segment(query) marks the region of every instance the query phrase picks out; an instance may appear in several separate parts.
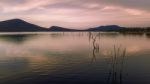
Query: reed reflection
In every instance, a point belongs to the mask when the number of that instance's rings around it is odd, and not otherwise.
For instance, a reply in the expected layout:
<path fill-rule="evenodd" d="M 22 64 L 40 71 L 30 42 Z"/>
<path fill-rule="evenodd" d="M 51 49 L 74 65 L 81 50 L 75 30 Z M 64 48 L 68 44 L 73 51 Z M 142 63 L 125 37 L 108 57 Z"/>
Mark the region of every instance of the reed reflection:
<path fill-rule="evenodd" d="M 93 49 L 92 54 L 93 54 L 92 59 L 92 64 L 95 60 L 96 62 L 96 55 L 99 54 L 100 50 L 99 44 L 101 44 L 97 42 L 98 38 L 99 38 L 100 41 L 100 33 L 95 33 L 89 32 L 89 40 L 90 42 L 91 40 Z"/>
<path fill-rule="evenodd" d="M 124 70 L 124 66 L 126 54 L 127 52 L 126 53 L 126 48 L 124 48 L 120 46 L 119 47 L 115 46 L 114 46 L 113 50 L 109 53 L 109 56 L 111 56 L 110 61 L 110 67 L 107 80 L 107 84 L 122 84 L 123 82 L 123 75 L 124 71 L 122 70 Z"/>
<path fill-rule="evenodd" d="M 8 36 L 10 35 L 0 37 L 0 43 L 1 41 L 0 50 L 1 55 L 0 66 L 1 70 L 0 71 L 0 78 L 6 79 L 0 81 L 0 84 L 17 84 L 16 82 L 20 82 L 18 84 L 33 84 L 34 82 L 38 82 L 36 84 L 48 84 L 52 83 L 57 84 L 54 82 L 66 83 L 75 84 L 132 84 L 135 80 L 139 80 L 140 82 L 149 81 L 149 70 L 148 66 L 149 62 L 149 54 L 150 46 L 148 46 L 149 42 L 149 38 L 143 35 L 144 36 L 129 35 L 125 36 L 121 34 L 116 33 L 90 32 L 54 32 L 45 34 L 40 34 L 37 36 L 28 35 L 24 35 L 14 36 L 16 35 Z M 140 70 L 142 72 L 135 72 L 134 69 Z M 125 72 L 130 74 L 127 79 Z M 89 54 L 92 55 L 89 60 Z M 20 43 L 18 47 L 17 42 Z M 143 60 L 145 61 L 141 61 L 141 57 Z M 129 64 L 126 67 L 125 64 Z M 141 66 L 143 67 L 139 67 L 139 63 Z M 4 81 L 7 83 L 1 83 Z M 138 84 L 137 82 L 133 84 Z M 129 55 L 127 58 L 127 54 Z M 130 78 L 134 78 L 133 80 Z M 44 81 L 48 81 L 47 83 Z"/>

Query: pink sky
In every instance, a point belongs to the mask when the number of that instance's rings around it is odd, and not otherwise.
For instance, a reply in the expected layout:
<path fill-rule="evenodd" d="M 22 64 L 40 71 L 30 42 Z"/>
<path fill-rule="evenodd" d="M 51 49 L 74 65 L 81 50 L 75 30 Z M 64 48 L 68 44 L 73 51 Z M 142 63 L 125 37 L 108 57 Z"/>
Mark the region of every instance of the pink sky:
<path fill-rule="evenodd" d="M 0 11 L 1 9 L 0 16 L 0 21 L 16 18 L 18 18 L 23 19 L 27 21 L 41 26 L 48 27 L 55 25 L 58 26 L 74 28 L 82 28 L 93 27 L 103 25 L 111 25 L 130 26 L 134 27 L 140 26 L 138 27 L 146 26 L 150 26 L 150 10 L 149 3 L 150 5 L 150 0 L 0 0 Z"/>

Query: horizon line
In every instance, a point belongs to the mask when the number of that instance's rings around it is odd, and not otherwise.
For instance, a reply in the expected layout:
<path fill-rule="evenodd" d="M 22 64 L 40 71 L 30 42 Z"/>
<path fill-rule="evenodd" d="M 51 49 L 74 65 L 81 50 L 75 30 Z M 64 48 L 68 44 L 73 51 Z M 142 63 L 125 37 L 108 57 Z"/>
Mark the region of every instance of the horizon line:
<path fill-rule="evenodd" d="M 44 27 L 37 24 L 35 24 L 31 22 L 29 22 L 23 19 L 17 18 L 11 18 L 13 19 L 0 20 L 0 22 L 2 22 L 12 20 L 20 20 L 34 25 L 44 28 L 48 29 L 52 27 L 59 27 L 69 29 L 75 29 L 77 28 L 65 27 L 57 25 L 52 25 L 48 27 Z M 134 26 L 130 27 L 132 26 L 128 27 L 130 26 L 122 26 L 114 24 L 110 24 L 108 25 L 103 25 L 90 27 L 87 28 L 87 27 L 83 29 L 78 29 L 76 30 L 81 30 L 93 28 L 107 26 L 117 26 L 125 28 L 149 28 L 150 26 L 143 27 L 137 26 L 132 27 Z M 79 28 L 79 27 L 78 26 L 78 28 Z"/>

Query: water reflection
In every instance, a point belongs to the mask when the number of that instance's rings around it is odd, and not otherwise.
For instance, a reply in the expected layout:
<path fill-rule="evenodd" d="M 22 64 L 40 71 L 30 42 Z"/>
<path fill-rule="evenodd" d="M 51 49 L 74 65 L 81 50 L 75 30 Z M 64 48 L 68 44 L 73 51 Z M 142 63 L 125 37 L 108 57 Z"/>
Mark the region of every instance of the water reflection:
<path fill-rule="evenodd" d="M 114 45 L 114 46 L 113 50 L 106 51 L 108 52 L 107 54 L 110 58 L 109 63 L 110 69 L 109 67 L 108 77 L 106 81 L 107 81 L 107 84 L 122 84 L 123 82 L 123 75 L 124 71 L 122 70 L 124 70 L 124 66 L 126 54 L 127 52 L 126 53 L 126 48 L 123 48 L 121 45 L 119 46 Z M 93 42 L 92 43 L 93 48 L 93 52 L 92 63 L 96 61 L 96 57 L 100 55 L 99 49 L 99 45 L 102 45 L 96 41 L 99 40 L 101 36 L 100 37 L 101 33 L 95 33 L 97 34 L 89 32 L 89 41 Z"/>
<path fill-rule="evenodd" d="M 149 38 L 150 38 L 150 33 L 146 33 L 146 37 Z"/>
<path fill-rule="evenodd" d="M 59 33 L 55 32 L 55 33 L 38 34 L 26 35 L 7 35 L 5 36 L 1 35 L 0 38 L 0 84 L 63 84 L 61 83 L 68 84 L 139 84 L 145 82 L 150 83 L 149 78 L 150 74 L 149 73 L 150 68 L 148 68 L 149 64 L 150 56 L 149 58 L 150 52 L 149 54 L 150 49 L 149 42 L 150 39 L 146 36 L 142 35 L 143 36 L 133 35 L 124 35 L 117 33 L 90 32 L 77 32 Z M 126 77 L 125 73 L 130 74 Z M 89 65 L 90 62 L 90 67 Z"/>
<path fill-rule="evenodd" d="M 99 49 L 100 51 L 99 46 L 100 43 L 97 42 L 98 38 L 97 40 L 98 36 L 100 40 L 100 33 L 94 34 L 96 33 L 89 32 L 89 41 L 93 42 L 92 43 L 93 51 L 92 64 L 95 60 L 96 62 L 96 54 L 99 54 Z"/>
<path fill-rule="evenodd" d="M 126 48 L 122 48 L 121 46 L 117 47 L 115 45 L 113 51 L 110 52 L 110 57 L 111 55 L 110 61 L 110 65 L 109 74 L 107 80 L 107 84 L 122 84 L 123 82 L 123 75 L 124 65 L 126 54 Z"/>
<path fill-rule="evenodd" d="M 19 34 L 17 35 L 0 35 L 0 39 L 3 40 L 7 41 L 7 42 L 20 43 L 21 43 L 37 35 L 33 34 L 27 34 L 23 35 Z"/>
<path fill-rule="evenodd" d="M 133 35 L 134 36 L 142 36 L 146 33 L 140 32 L 142 33 L 138 32 L 126 32 L 122 33 L 119 33 L 125 36 Z"/>

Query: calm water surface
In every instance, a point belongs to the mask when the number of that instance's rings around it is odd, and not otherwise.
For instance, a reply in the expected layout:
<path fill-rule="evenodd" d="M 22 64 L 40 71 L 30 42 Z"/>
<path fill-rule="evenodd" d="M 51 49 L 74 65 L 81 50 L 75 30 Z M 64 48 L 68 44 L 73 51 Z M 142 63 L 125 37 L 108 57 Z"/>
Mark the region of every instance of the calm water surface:
<path fill-rule="evenodd" d="M 150 84 L 150 36 L 143 34 L 130 34 L 108 33 L 87 33 L 89 32 L 84 33 L 80 32 L 72 33 L 71 32 L 65 33 L 60 33 L 54 32 L 56 33 L 26 33 L 22 34 L 16 33 L 12 33 L 0 34 L 0 84 Z"/>

